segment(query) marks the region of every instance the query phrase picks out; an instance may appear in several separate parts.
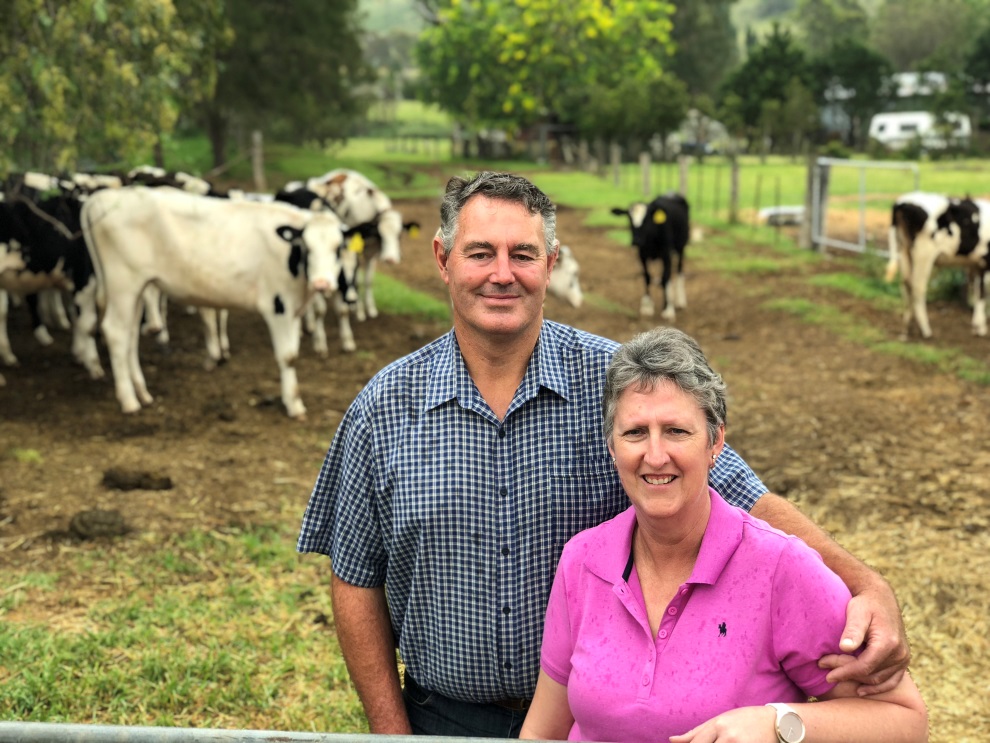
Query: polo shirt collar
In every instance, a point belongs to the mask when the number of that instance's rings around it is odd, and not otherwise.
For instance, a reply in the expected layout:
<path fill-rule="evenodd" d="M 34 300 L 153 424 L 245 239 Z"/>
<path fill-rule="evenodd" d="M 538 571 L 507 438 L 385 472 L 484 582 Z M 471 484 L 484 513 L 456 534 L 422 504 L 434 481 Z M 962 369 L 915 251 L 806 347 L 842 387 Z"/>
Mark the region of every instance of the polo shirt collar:
<path fill-rule="evenodd" d="M 462 407 L 470 408 L 472 399 L 477 393 L 459 348 L 454 329 L 439 339 L 437 353 L 433 355 L 429 375 L 430 381 L 424 409 L 429 410 L 456 398 Z M 570 385 L 562 356 L 561 345 L 553 324 L 544 319 L 535 350 L 530 359 L 517 398 L 521 402 L 536 396 L 539 387 L 544 387 L 569 400 Z"/>
<path fill-rule="evenodd" d="M 716 491 L 710 488 L 711 511 L 697 559 L 688 583 L 714 584 L 742 540 L 742 511 L 726 503 Z M 615 586 L 625 582 L 623 575 L 630 558 L 632 547 L 632 539 L 636 523 L 635 509 L 631 506 L 626 510 L 597 528 L 587 551 L 585 565 L 591 572 Z"/>

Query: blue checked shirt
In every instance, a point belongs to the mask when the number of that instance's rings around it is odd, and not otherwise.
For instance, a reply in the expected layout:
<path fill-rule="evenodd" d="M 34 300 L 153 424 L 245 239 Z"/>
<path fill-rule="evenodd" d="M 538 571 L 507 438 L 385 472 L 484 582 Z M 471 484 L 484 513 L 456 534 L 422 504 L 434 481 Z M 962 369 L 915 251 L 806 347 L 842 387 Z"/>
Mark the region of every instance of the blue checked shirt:
<path fill-rule="evenodd" d="M 479 394 L 466 369 L 453 331 L 381 370 L 358 395 L 338 427 L 304 514 L 297 550 L 330 555 L 334 573 L 345 582 L 363 587 L 385 586 L 392 625 L 405 666 L 421 686 L 452 698 L 479 703 L 532 696 L 537 678 L 544 614 L 557 562 L 566 541 L 574 534 L 614 516 L 629 506 L 602 435 L 601 397 L 606 369 L 618 343 L 546 320 L 535 351 L 503 422 L 499 421 Z M 749 509 L 767 489 L 736 453 L 725 446 L 710 483 L 732 503 Z"/>

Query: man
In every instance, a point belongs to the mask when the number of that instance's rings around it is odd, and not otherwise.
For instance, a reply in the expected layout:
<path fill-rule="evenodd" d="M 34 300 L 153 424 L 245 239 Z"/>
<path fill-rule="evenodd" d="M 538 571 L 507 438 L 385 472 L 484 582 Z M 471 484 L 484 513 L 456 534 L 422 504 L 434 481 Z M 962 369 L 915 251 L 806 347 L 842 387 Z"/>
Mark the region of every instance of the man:
<path fill-rule="evenodd" d="M 497 737 L 517 737 L 537 678 L 544 611 L 560 551 L 570 535 L 614 516 L 629 506 L 603 439 L 601 403 L 605 370 L 618 343 L 543 319 L 542 306 L 557 252 L 555 207 L 543 193 L 521 176 L 484 172 L 469 180 L 455 177 L 448 182 L 433 248 L 440 275 L 449 288 L 453 310 L 453 331 L 383 369 L 355 399 L 337 430 L 303 519 L 298 551 L 327 553 L 332 559 L 331 591 L 338 639 L 373 733 Z M 854 678 L 864 683 L 863 693 L 892 688 L 907 666 L 909 653 L 897 602 L 887 582 L 832 541 L 785 500 L 771 494 L 736 453 L 726 446 L 710 479 L 726 500 L 807 541 L 845 581 L 853 594 L 842 648 L 850 653 L 868 640 L 861 657 L 830 656 L 823 660 L 835 679 Z M 405 669 L 405 689 L 401 689 L 394 648 L 398 647 Z"/>

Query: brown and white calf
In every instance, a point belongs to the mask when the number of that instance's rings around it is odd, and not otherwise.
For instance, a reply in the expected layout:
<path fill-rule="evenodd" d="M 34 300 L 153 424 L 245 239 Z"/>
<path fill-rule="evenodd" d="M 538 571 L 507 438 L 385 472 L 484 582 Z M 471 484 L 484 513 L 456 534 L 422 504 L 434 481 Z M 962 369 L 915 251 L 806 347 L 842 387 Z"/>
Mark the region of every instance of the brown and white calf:
<path fill-rule="evenodd" d="M 955 266 L 967 269 L 973 308 L 972 328 L 975 335 L 984 336 L 987 332 L 985 304 L 990 236 L 990 203 L 979 200 L 951 198 L 943 195 L 925 192 L 910 192 L 899 197 L 893 206 L 889 234 L 889 256 L 886 277 L 891 282 L 899 272 L 901 276 L 901 292 L 905 305 L 903 315 L 905 339 L 915 322 L 923 338 L 931 338 L 932 332 L 927 311 L 927 288 L 935 267 Z"/>
<path fill-rule="evenodd" d="M 332 214 L 302 210 L 288 205 L 206 198 L 170 188 L 129 187 L 95 193 L 82 208 L 82 226 L 98 277 L 98 301 L 103 311 L 102 330 L 110 355 L 117 397 L 123 411 L 130 414 L 153 402 L 139 364 L 138 343 L 142 292 L 151 282 L 178 302 L 204 307 L 248 309 L 260 312 L 269 329 L 281 378 L 282 400 L 290 417 L 305 415 L 294 364 L 299 352 L 302 311 L 313 294 L 335 291 L 340 268 L 336 253 L 344 238 L 340 221 Z"/>

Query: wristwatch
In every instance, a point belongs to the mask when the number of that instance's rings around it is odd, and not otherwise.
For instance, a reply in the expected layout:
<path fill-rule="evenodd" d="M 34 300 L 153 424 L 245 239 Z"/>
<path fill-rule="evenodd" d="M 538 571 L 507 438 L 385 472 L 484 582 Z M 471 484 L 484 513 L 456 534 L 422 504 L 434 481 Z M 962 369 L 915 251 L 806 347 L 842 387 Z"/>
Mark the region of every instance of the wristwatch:
<path fill-rule="evenodd" d="M 780 703 L 769 703 L 765 706 L 771 707 L 776 711 L 775 731 L 779 743 L 800 743 L 805 739 L 806 730 L 802 719 L 793 708 L 786 704 Z"/>

